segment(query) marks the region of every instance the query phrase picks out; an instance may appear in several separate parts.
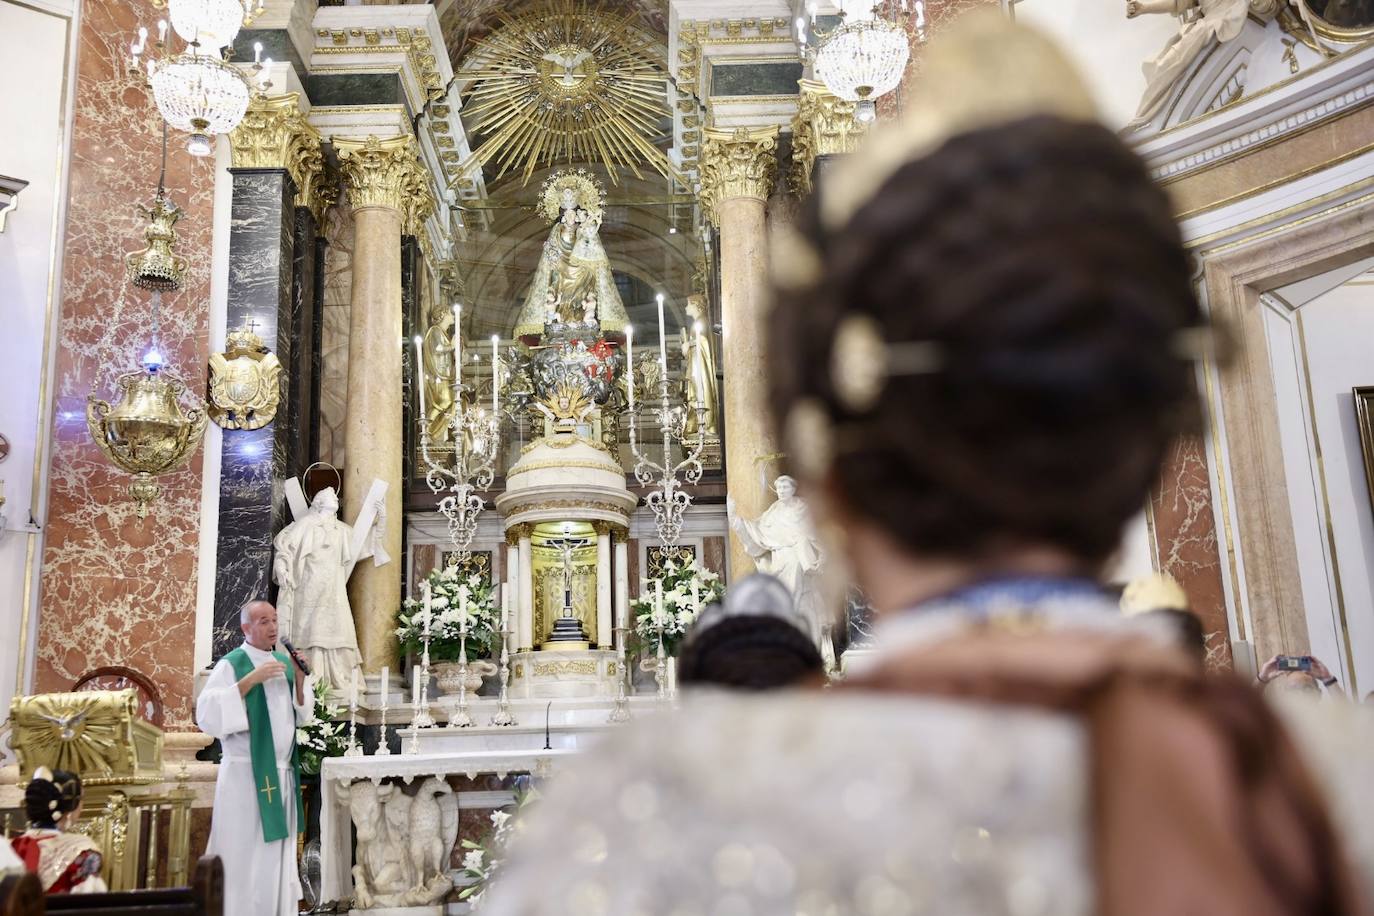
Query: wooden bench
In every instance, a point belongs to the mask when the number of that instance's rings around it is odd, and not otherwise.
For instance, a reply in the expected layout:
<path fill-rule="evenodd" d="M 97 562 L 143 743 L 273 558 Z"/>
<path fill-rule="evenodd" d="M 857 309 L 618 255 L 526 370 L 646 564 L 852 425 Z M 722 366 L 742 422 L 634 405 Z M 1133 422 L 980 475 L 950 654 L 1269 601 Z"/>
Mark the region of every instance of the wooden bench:
<path fill-rule="evenodd" d="M 182 888 L 142 890 L 95 894 L 68 894 L 44 896 L 36 878 L 31 875 L 9 875 L 0 880 L 0 916 L 40 916 L 57 913 L 71 913 L 83 916 L 222 916 L 224 880 L 222 863 L 217 856 L 204 856 L 197 862 L 191 886 Z"/>

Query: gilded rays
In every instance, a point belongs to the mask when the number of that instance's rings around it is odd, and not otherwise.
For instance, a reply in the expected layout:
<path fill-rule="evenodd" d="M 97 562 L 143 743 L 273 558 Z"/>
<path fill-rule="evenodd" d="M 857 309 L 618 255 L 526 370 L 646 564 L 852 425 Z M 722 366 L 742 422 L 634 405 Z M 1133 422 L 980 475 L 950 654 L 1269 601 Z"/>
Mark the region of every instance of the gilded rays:
<path fill-rule="evenodd" d="M 482 139 L 470 161 L 492 170 L 492 178 L 518 168 L 526 180 L 540 166 L 602 162 L 613 180 L 621 166 L 641 178 L 644 164 L 666 176 L 671 168 L 663 152 L 651 141 L 664 132 L 669 112 L 666 100 L 666 77 L 659 42 L 634 24 L 637 13 L 613 13 L 602 8 L 581 6 L 573 0 L 555 0 L 547 5 L 513 16 L 502 16 L 500 25 L 476 46 L 459 74 L 469 80 L 463 110 L 471 134 Z"/>

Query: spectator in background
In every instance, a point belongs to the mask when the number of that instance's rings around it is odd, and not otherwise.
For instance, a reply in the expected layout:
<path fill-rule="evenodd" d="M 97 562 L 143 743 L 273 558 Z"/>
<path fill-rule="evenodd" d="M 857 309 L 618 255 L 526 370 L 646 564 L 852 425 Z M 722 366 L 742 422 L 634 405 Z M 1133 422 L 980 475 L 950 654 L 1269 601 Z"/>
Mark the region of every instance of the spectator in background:
<path fill-rule="evenodd" d="M 784 584 L 772 576 L 755 573 L 731 587 L 723 603 L 711 605 L 700 616 L 687 635 L 678 662 L 679 682 L 689 686 L 710 686 L 749 690 L 763 690 L 786 686 L 823 674 L 823 660 L 808 634 Z"/>
<path fill-rule="evenodd" d="M 1322 661 L 1312 656 L 1298 656 L 1274 655 L 1261 667 L 1257 680 L 1266 693 L 1310 693 L 1316 695 L 1332 695 L 1344 697 L 1344 693 L 1339 688 L 1339 682 Z"/>

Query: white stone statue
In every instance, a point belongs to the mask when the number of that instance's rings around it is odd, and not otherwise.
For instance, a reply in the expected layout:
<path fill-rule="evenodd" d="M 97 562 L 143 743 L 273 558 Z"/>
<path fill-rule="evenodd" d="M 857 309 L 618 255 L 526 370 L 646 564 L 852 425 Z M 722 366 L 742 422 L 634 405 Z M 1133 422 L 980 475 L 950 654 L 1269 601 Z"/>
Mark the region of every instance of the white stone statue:
<path fill-rule="evenodd" d="M 430 776 L 413 796 L 406 794 L 400 786 L 361 780 L 339 788 L 339 798 L 347 804 L 357 835 L 355 864 L 352 871 L 357 909 L 427 906 L 442 902 L 453 888 L 448 865 L 458 834 L 458 799 L 446 782 Z"/>
<path fill-rule="evenodd" d="M 1136 114 L 1129 127 L 1137 127 L 1150 122 L 1163 106 L 1175 84 L 1182 78 L 1196 58 L 1215 40 L 1224 44 L 1240 35 L 1251 7 L 1251 0 L 1127 0 L 1127 18 L 1133 18 L 1142 14 L 1171 14 L 1181 18 L 1180 30 L 1159 53 L 1141 65 L 1147 84 Z"/>
<path fill-rule="evenodd" d="M 306 655 L 314 675 L 328 684 L 335 693 L 342 693 L 360 662 L 355 626 L 347 594 L 347 581 L 358 559 L 369 554 L 377 556 L 377 566 L 390 560 L 383 554 L 375 554 L 377 537 L 370 537 L 371 544 L 362 541 L 386 523 L 374 485 L 357 530 L 338 519 L 339 501 L 333 488 L 327 487 L 316 494 L 307 511 L 298 513 L 296 519 L 278 534 L 274 542 L 273 576 L 279 587 L 277 603 L 281 634 Z"/>
<path fill-rule="evenodd" d="M 807 621 L 813 639 L 824 654 L 828 635 L 827 618 L 819 587 L 819 576 L 823 555 L 811 523 L 808 507 L 796 494 L 796 483 L 790 476 L 782 475 L 776 479 L 773 488 L 777 498 L 755 522 L 738 516 L 734 498 L 727 496 L 727 512 L 730 526 L 760 571 L 776 577 L 787 587 L 801 617 Z"/>

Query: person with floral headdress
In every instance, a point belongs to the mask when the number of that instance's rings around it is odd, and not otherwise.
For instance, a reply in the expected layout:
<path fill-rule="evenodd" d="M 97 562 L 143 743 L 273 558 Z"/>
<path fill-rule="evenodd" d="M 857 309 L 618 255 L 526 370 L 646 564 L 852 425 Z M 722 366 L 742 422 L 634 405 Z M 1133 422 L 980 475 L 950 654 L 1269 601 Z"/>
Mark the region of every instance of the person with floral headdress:
<path fill-rule="evenodd" d="M 1196 418 L 1195 366 L 1209 337 L 1171 204 L 1138 156 L 1095 118 L 1088 89 L 1049 40 L 992 13 L 968 17 L 932 38 L 897 122 L 878 126 L 859 151 L 832 164 L 772 259 L 776 277 L 765 361 L 773 421 L 831 562 L 845 562 L 877 615 L 871 650 L 837 685 L 748 695 L 684 694 L 681 710 L 618 729 L 554 776 L 484 902 L 484 916 L 544 913 L 803 914 L 926 914 L 930 916 L 1354 916 L 1369 913 L 1366 878 L 1374 874 L 1367 744 L 1337 759 L 1364 789 L 1339 797 L 1353 815 L 1339 821 L 1310 757 L 1247 682 L 1207 675 L 1159 621 L 1123 618 L 1103 580 L 1124 528 L 1145 503 L 1171 446 Z"/>
<path fill-rule="evenodd" d="M 53 771 L 46 767 L 38 767 L 25 790 L 25 807 L 29 828 L 10 843 L 26 869 L 38 876 L 47 894 L 104 892 L 108 889 L 101 876 L 102 854 L 96 843 L 88 836 L 70 830 L 80 820 L 82 801 L 82 785 L 78 775 L 64 770 Z"/>

